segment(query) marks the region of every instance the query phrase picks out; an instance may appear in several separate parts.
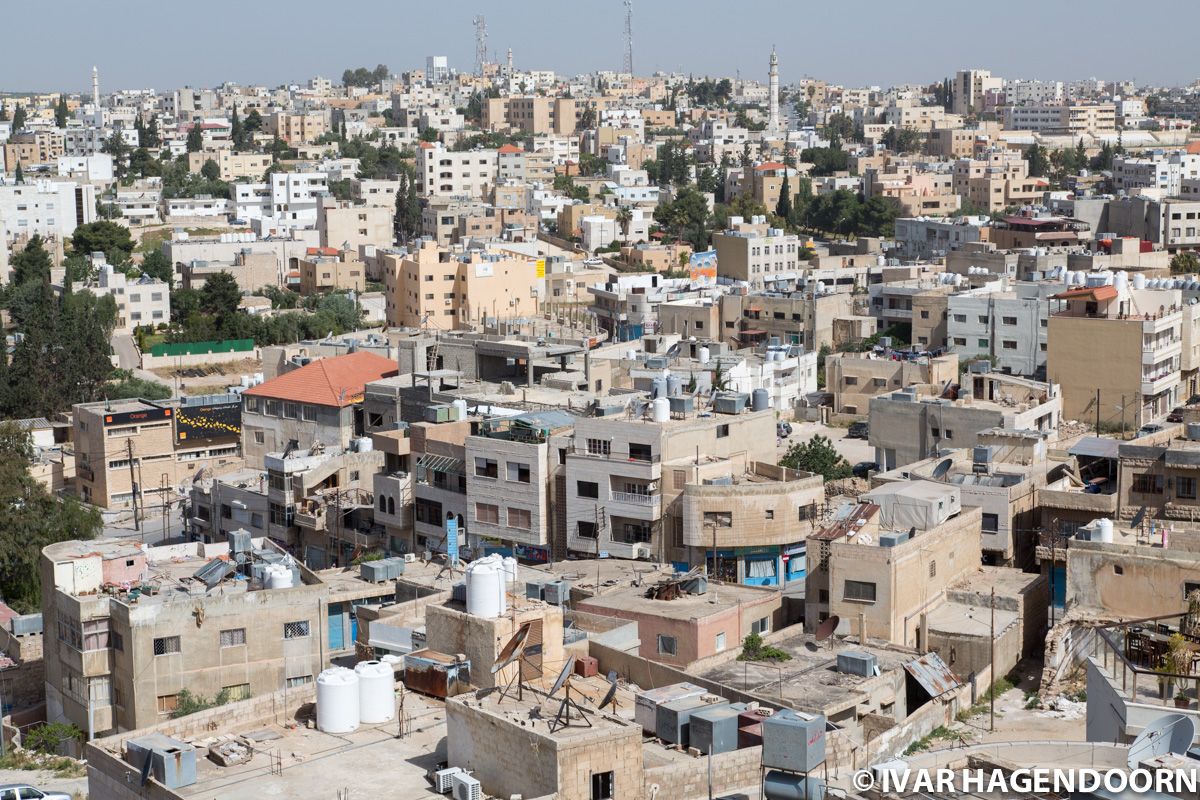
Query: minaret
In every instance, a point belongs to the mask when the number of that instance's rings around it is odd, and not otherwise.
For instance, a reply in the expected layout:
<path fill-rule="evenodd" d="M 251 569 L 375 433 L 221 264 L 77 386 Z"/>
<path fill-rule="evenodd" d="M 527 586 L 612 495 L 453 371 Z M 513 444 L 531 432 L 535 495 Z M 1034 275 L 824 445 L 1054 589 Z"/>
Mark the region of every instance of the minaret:
<path fill-rule="evenodd" d="M 97 66 L 93 66 L 92 75 L 92 102 L 96 111 L 98 111 L 100 107 L 100 96 L 98 70 Z"/>
<path fill-rule="evenodd" d="M 778 132 L 780 127 L 779 108 L 779 88 L 778 61 L 774 46 L 773 46 L 770 58 L 769 81 L 769 117 L 767 129 L 773 133 Z"/>
<path fill-rule="evenodd" d="M 510 78 L 513 74 L 513 54 L 512 49 L 510 46 L 507 50 L 507 74 Z"/>

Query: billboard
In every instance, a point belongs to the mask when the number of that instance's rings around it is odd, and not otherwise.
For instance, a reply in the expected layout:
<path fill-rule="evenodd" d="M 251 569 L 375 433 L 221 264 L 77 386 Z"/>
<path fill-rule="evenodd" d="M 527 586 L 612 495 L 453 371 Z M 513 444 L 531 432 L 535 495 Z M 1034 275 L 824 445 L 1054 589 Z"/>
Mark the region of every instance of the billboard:
<path fill-rule="evenodd" d="M 149 422 L 161 420 L 168 420 L 172 415 L 172 408 L 155 407 L 135 411 L 116 413 L 106 413 L 104 417 L 104 426 L 124 425 Z"/>
<path fill-rule="evenodd" d="M 176 412 L 176 435 L 179 442 L 241 436 L 241 403 L 235 402 L 188 406 L 182 406 Z"/>

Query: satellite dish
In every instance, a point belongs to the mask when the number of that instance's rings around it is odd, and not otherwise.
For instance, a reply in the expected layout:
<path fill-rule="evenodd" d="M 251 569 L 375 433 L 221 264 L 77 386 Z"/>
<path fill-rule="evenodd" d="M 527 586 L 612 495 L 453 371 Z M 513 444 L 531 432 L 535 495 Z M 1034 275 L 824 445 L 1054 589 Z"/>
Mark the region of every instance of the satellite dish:
<path fill-rule="evenodd" d="M 503 647 L 491 669 L 491 674 L 495 674 L 506 667 L 519 658 L 530 631 L 530 624 L 527 622 L 522 624 L 518 630 Z"/>
<path fill-rule="evenodd" d="M 1136 528 L 1140 526 L 1146 515 L 1148 507 L 1146 506 L 1142 506 L 1131 521 L 1130 526 L 1132 528 Z"/>
<path fill-rule="evenodd" d="M 931 477 L 936 480 L 942 479 L 949 471 L 953 464 L 953 460 L 950 458 L 945 458 L 936 465 L 931 473 Z"/>
<path fill-rule="evenodd" d="M 815 636 L 815 640 L 819 642 L 828 639 L 834 632 L 840 623 L 840 616 L 834 615 L 828 618 L 818 626 Z"/>
<path fill-rule="evenodd" d="M 574 668 L 576 658 L 572 656 L 567 658 L 548 695 L 548 698 L 554 696 L 564 685 L 570 676 Z"/>
<path fill-rule="evenodd" d="M 1196 734 L 1195 724 L 1191 717 L 1177 713 L 1169 713 L 1154 719 L 1136 738 L 1129 748 L 1127 763 L 1130 769 L 1136 769 L 1139 764 L 1147 759 L 1170 754 L 1182 754 L 1188 751 Z"/>
<path fill-rule="evenodd" d="M 605 706 L 615 702 L 615 698 L 618 686 L 616 680 L 611 680 L 607 692 L 597 706 L 597 710 L 603 710 Z"/>

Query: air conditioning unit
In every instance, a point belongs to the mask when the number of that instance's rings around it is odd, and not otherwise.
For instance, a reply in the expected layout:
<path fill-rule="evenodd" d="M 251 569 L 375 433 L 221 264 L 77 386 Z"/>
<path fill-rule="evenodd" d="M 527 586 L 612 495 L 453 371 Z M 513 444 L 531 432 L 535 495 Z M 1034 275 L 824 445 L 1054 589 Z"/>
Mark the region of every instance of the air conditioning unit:
<path fill-rule="evenodd" d="M 477 779 L 465 773 L 461 772 L 452 776 L 452 795 L 454 800 L 481 800 L 482 793 L 480 783 Z"/>
<path fill-rule="evenodd" d="M 453 786 L 452 780 L 454 776 L 462 774 L 463 770 L 459 767 L 452 767 L 434 772 L 434 787 L 437 792 L 441 794 L 447 794 L 452 790 Z"/>
<path fill-rule="evenodd" d="M 649 547 L 644 545 L 635 545 L 633 548 L 633 559 L 651 559 L 651 552 Z"/>
<path fill-rule="evenodd" d="M 414 563 L 416 560 L 416 553 L 406 553 L 402 556 L 405 563 Z"/>

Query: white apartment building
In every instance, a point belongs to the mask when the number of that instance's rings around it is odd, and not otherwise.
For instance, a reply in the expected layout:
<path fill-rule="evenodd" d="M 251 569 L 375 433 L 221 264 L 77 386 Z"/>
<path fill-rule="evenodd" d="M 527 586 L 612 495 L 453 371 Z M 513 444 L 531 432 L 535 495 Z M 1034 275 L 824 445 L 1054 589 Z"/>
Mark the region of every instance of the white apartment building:
<path fill-rule="evenodd" d="M 237 183 L 232 186 L 233 214 L 236 220 L 247 221 L 271 216 L 271 190 L 267 183 Z"/>
<path fill-rule="evenodd" d="M 1179 196 L 1182 192 L 1183 181 L 1200 179 L 1200 155 L 1193 155 L 1180 151 L 1170 153 L 1154 152 L 1146 157 L 1118 156 L 1113 159 L 1112 171 L 1114 188 L 1128 192 L 1143 188 L 1153 188 L 1161 190 L 1164 196 Z"/>
<path fill-rule="evenodd" d="M 166 217 L 208 217 L 215 218 L 228 216 L 232 208 L 231 201 L 227 198 L 208 195 L 197 195 L 193 197 L 170 198 L 164 201 Z"/>
<path fill-rule="evenodd" d="M 498 155 L 496 150 L 449 151 L 439 143 L 423 142 L 417 150 L 416 167 L 419 190 L 424 197 L 434 195 L 475 199 L 485 199 L 497 181 Z"/>
<path fill-rule="evenodd" d="M 1064 102 L 1065 92 L 1063 81 L 1048 81 L 1015 79 L 1005 81 L 1002 89 L 1004 104 L 1013 105 L 1051 104 Z"/>
<path fill-rule="evenodd" d="M 1007 106 L 1004 110 L 1004 127 L 1010 130 L 1025 130 L 1037 132 L 1077 135 L 1084 134 L 1092 135 L 1116 131 L 1116 106 L 1112 103 L 1072 104 L 1067 105 L 1037 104 L 1022 106 Z"/>
<path fill-rule="evenodd" d="M 999 371 L 1030 377 L 1046 364 L 1049 309 L 1048 296 L 1061 288 L 1049 283 L 1016 283 L 1010 291 L 996 291 L 989 287 L 950 295 L 947 299 L 946 324 L 946 343 L 950 350 L 958 355 L 961 362 L 978 358 L 994 357 L 996 367 Z"/>
<path fill-rule="evenodd" d="M 113 162 L 112 157 L 106 153 L 84 156 L 63 156 L 58 159 L 58 176 L 85 182 L 108 183 L 114 179 Z"/>
<path fill-rule="evenodd" d="M 128 128 L 112 129 L 87 126 L 89 127 L 68 127 L 62 130 L 64 139 L 64 154 L 68 156 L 88 156 L 100 153 L 106 140 L 112 135 L 118 135 L 132 148 L 139 148 L 139 138 L 137 130 L 132 127 Z"/>
<path fill-rule="evenodd" d="M 557 165 L 562 165 L 569 161 L 578 162 L 580 157 L 579 138 L 572 136 L 550 134 L 534 135 L 527 143 L 527 150 L 531 152 L 550 151 L 553 162 Z"/>
<path fill-rule="evenodd" d="M 273 172 L 271 176 L 271 213 L 279 221 L 294 226 L 309 226 L 317 224 L 317 207 L 320 196 L 328 193 L 327 175 L 323 172 Z"/>
<path fill-rule="evenodd" d="M 170 290 L 168 284 L 145 276 L 131 283 L 127 279 L 125 274 L 114 270 L 110 264 L 100 262 L 96 286 L 86 286 L 86 290 L 99 297 L 112 296 L 116 302 L 118 314 L 114 334 L 131 334 L 138 326 L 153 326 L 170 321 Z"/>
<path fill-rule="evenodd" d="M 426 56 L 425 76 L 426 86 L 432 86 L 443 83 L 449 80 L 450 75 L 450 71 L 448 63 L 448 56 Z"/>
<path fill-rule="evenodd" d="M 139 225 L 152 224 L 159 221 L 159 209 L 162 199 L 161 181 L 154 185 L 137 185 L 126 188 L 119 188 L 115 197 L 115 203 L 124 219 L 128 220 L 131 225 Z"/>
<path fill-rule="evenodd" d="M 36 235 L 61 241 L 70 238 L 77 226 L 95 221 L 96 195 L 94 186 L 67 181 L 38 180 L 30 183 L 20 184 L 0 183 L 0 250 L 6 250 L 8 245 L 19 239 L 23 240 Z"/>

